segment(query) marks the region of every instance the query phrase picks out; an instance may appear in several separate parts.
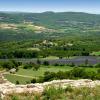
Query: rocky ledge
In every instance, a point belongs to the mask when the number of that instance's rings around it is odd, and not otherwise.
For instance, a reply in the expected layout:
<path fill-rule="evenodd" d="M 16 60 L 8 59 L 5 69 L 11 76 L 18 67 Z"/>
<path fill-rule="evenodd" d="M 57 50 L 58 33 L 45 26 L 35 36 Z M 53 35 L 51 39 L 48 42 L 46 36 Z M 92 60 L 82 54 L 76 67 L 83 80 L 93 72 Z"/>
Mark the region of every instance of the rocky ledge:
<path fill-rule="evenodd" d="M 96 85 L 100 85 L 100 81 L 98 80 L 94 81 L 87 79 L 81 79 L 79 80 L 54 80 L 50 82 L 38 83 L 34 84 L 20 85 L 16 85 L 11 83 L 7 81 L 5 83 L 1 83 L 0 86 L 0 94 L 2 99 L 6 96 L 11 94 L 14 93 L 20 94 L 21 93 L 37 93 L 35 92 L 39 93 L 42 93 L 45 88 L 45 87 L 50 86 L 61 86 L 63 88 L 70 86 L 75 87 L 95 87 Z"/>

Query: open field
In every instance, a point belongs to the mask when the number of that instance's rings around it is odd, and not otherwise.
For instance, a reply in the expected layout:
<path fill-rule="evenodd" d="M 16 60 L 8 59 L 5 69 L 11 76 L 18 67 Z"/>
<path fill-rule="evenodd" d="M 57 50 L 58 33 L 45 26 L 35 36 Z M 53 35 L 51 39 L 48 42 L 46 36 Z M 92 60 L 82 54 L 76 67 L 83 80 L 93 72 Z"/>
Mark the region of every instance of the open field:
<path fill-rule="evenodd" d="M 15 83 L 17 82 L 15 81 L 19 81 L 20 84 L 26 84 L 28 81 L 30 84 L 30 80 L 33 78 L 25 77 L 18 76 L 14 75 L 9 74 L 5 75 L 4 75 L 6 79 L 8 79 L 10 82 Z"/>
<path fill-rule="evenodd" d="M 53 56 L 47 56 L 49 57 L 41 58 L 39 59 L 44 60 L 50 60 L 55 59 L 53 60 L 58 59 L 59 59 L 59 57 Z"/>
<path fill-rule="evenodd" d="M 28 69 L 26 70 L 21 68 L 16 74 L 24 75 L 36 77 L 43 76 L 44 72 L 48 71 L 53 72 L 64 71 L 68 71 L 72 69 L 71 67 L 65 66 L 55 66 L 57 67 L 53 66 L 46 66 L 44 67 L 45 66 L 41 67 L 40 68 L 38 71 L 34 71 L 33 69 Z"/>
<path fill-rule="evenodd" d="M 40 76 L 44 76 L 42 75 L 47 71 L 54 72 L 63 71 L 67 71 L 73 69 L 70 67 L 66 66 L 60 67 L 62 66 L 53 67 L 55 66 L 50 66 L 48 67 L 39 67 L 41 68 L 37 71 L 32 70 L 34 69 L 26 69 L 20 68 L 18 72 L 15 74 L 8 74 L 4 75 L 5 77 L 6 78 L 13 83 L 17 83 L 16 82 L 18 79 L 19 83 L 24 84 L 27 82 L 31 83 L 30 82 L 30 80 L 32 80 L 35 76 L 35 78 Z"/>
<path fill-rule="evenodd" d="M 17 82 L 15 81 L 19 81 L 20 84 L 26 84 L 28 82 L 29 84 L 31 79 L 32 80 L 34 78 L 38 78 L 39 76 L 43 76 L 46 71 L 53 72 L 65 71 L 69 71 L 69 70 L 73 69 L 73 67 L 63 66 L 51 66 L 45 67 L 47 66 L 44 66 L 40 67 L 41 68 L 37 71 L 32 70 L 34 69 L 26 69 L 20 68 L 18 72 L 15 73 L 17 74 L 8 74 L 4 75 L 6 79 L 7 78 L 10 82 L 15 83 Z M 88 71 L 95 71 L 99 68 L 84 68 Z"/>
<path fill-rule="evenodd" d="M 59 59 L 59 57 L 53 56 L 49 56 L 44 58 L 39 58 L 42 60 L 55 60 Z M 69 57 L 69 58 L 64 57 L 61 59 L 72 59 L 77 57 L 74 56 L 73 57 Z"/>
<path fill-rule="evenodd" d="M 94 52 L 90 55 L 100 56 L 100 51 L 96 52 Z"/>

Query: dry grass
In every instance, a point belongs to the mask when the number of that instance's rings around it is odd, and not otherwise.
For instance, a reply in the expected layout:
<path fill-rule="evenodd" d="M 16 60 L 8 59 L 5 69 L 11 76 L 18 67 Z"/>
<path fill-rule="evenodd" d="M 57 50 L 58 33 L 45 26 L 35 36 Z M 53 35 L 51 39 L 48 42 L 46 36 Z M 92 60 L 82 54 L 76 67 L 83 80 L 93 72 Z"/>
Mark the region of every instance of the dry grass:
<path fill-rule="evenodd" d="M 93 88 L 81 87 L 83 88 L 76 88 L 68 87 L 64 89 L 60 88 L 62 87 L 56 88 L 54 87 L 46 88 L 43 94 L 19 94 L 21 95 L 15 94 L 11 95 L 6 97 L 4 100 L 100 100 L 100 86 L 97 86 Z"/>

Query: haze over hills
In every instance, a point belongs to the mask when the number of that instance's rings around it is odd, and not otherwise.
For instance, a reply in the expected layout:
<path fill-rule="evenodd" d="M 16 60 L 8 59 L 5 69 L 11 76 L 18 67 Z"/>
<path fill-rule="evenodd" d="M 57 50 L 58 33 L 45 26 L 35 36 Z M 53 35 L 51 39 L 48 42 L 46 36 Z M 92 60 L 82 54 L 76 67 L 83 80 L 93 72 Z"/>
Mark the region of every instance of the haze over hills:
<path fill-rule="evenodd" d="M 65 20 L 67 24 L 68 21 L 73 21 L 80 22 L 80 23 L 82 22 L 86 23 L 84 22 L 95 24 L 100 23 L 100 15 L 98 14 L 99 15 L 95 14 L 91 14 L 79 12 L 53 12 L 47 11 L 49 12 L 37 13 L 25 13 L 9 12 L 0 12 L 0 22 L 4 22 L 15 23 L 20 23 L 25 21 L 27 22 L 31 22 L 35 23 L 35 22 L 39 24 L 42 24 L 48 26 L 47 24 L 49 23 L 51 26 L 51 24 L 55 25 L 59 23 L 56 22 L 65 22 Z"/>
<path fill-rule="evenodd" d="M 47 11 L 49 12 L 37 13 L 31 13 L 13 12 L 0 12 L 0 40 L 16 40 L 33 39 L 37 39 L 37 37 L 45 38 L 67 36 L 80 35 L 84 35 L 84 36 L 88 34 L 89 35 L 100 35 L 99 33 L 100 31 L 100 15 L 95 14 L 91 14 L 80 12 L 53 12 Z M 46 34 L 46 35 L 44 34 L 45 32 Z"/>

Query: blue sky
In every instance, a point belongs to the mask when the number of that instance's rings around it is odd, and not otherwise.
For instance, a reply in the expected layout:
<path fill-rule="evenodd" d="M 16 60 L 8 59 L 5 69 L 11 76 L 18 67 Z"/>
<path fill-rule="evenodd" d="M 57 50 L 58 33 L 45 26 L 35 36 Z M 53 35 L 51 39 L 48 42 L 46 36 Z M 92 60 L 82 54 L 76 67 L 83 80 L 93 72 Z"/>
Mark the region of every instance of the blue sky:
<path fill-rule="evenodd" d="M 95 13 L 99 13 L 100 15 L 100 0 L 0 0 L 0 11 L 14 11 L 29 12 L 42 12 L 49 11 L 62 12 L 69 11 L 82 12 Z"/>

